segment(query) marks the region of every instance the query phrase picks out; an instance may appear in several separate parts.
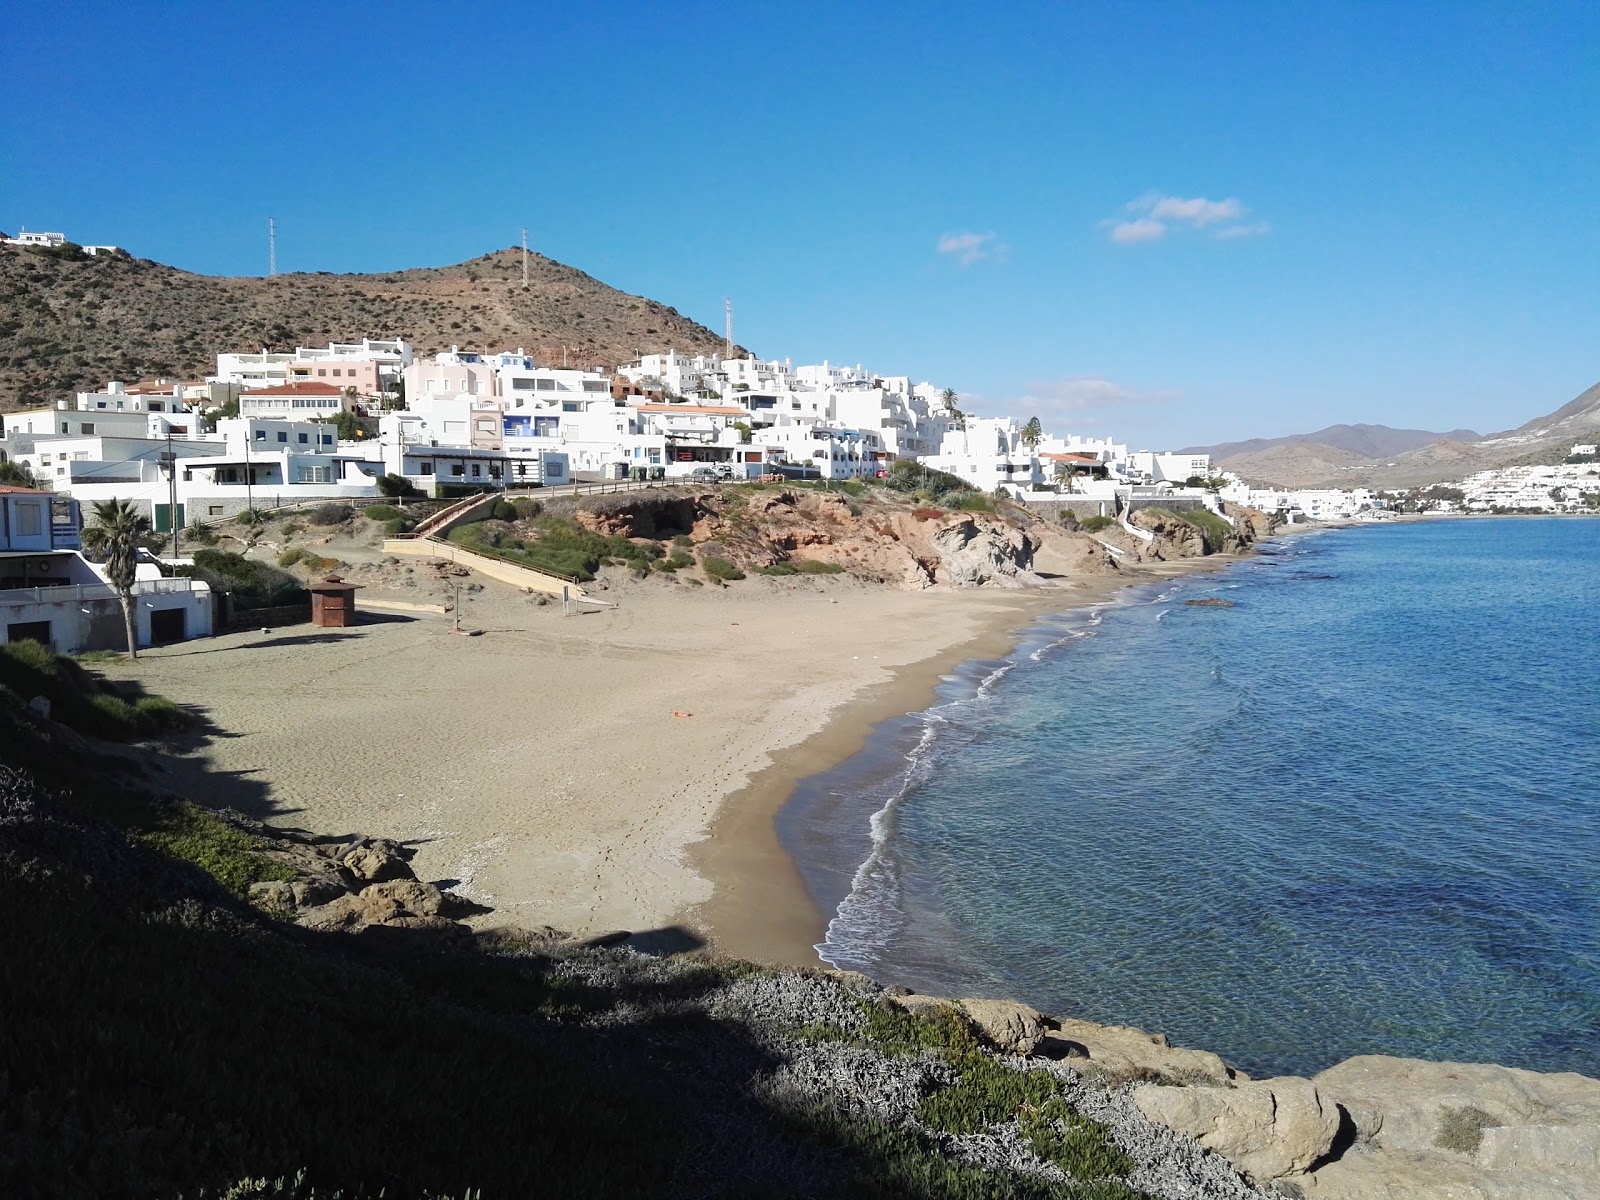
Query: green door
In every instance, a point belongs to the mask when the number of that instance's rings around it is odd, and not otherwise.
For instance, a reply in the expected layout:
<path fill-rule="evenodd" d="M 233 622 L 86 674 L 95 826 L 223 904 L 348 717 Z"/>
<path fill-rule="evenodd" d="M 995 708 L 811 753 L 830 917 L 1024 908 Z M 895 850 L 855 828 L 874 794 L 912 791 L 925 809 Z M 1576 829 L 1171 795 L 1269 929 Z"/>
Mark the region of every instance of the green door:
<path fill-rule="evenodd" d="M 172 520 L 172 506 L 168 504 L 156 503 L 154 507 L 154 531 L 161 533 L 170 533 L 174 527 Z M 177 525 L 180 529 L 185 523 L 185 506 L 181 503 L 176 506 Z"/>

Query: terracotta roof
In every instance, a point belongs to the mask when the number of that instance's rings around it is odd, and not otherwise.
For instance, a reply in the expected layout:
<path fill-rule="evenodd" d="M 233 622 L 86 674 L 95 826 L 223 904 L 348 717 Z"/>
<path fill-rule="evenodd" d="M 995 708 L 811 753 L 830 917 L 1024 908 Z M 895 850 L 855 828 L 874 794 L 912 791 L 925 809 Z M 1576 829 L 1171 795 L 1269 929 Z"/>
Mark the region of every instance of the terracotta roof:
<path fill-rule="evenodd" d="M 51 494 L 40 489 L 23 487 L 11 485 L 0 485 L 0 494 L 50 495 Z"/>
<path fill-rule="evenodd" d="M 342 395 L 343 390 L 329 384 L 314 382 L 290 383 L 242 392 L 242 396 L 331 396 Z"/>
<path fill-rule="evenodd" d="M 1058 462 L 1079 463 L 1099 465 L 1101 460 L 1094 455 L 1063 453 L 1044 453 L 1038 457 Z"/>

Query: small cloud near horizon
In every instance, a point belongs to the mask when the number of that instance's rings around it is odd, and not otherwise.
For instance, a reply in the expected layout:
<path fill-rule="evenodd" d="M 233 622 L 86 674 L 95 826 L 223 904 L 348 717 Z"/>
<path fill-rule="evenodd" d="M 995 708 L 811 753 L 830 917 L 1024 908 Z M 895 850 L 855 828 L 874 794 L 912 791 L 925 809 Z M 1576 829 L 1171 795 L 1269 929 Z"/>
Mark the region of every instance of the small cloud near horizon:
<path fill-rule="evenodd" d="M 1172 390 L 1140 391 L 1097 376 L 1072 376 L 1031 383 L 1023 394 L 1010 403 L 1015 409 L 1036 413 L 1048 425 L 1050 420 L 1107 409 L 1120 409 L 1133 406 L 1168 403 L 1180 398 L 1180 393 Z"/>
<path fill-rule="evenodd" d="M 1263 220 L 1245 221 L 1248 211 L 1236 197 L 1213 201 L 1202 196 L 1190 198 L 1150 193 L 1125 205 L 1125 216 L 1103 219 L 1099 226 L 1108 230 L 1111 242 L 1124 245 L 1160 240 L 1171 230 L 1207 231 L 1216 239 L 1223 240 L 1266 235 L 1271 227 Z"/>
<path fill-rule="evenodd" d="M 1002 261 L 1010 248 L 999 241 L 996 233 L 992 231 L 983 233 L 966 231 L 945 233 L 938 240 L 936 247 L 940 255 L 954 258 L 960 267 L 967 268 L 984 261 Z"/>

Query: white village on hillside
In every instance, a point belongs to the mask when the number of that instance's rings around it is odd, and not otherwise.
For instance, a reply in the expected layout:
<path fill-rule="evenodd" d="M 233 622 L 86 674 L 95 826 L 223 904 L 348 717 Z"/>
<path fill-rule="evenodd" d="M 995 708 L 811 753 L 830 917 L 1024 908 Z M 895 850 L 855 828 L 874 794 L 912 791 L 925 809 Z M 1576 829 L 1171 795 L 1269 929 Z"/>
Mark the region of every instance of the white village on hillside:
<path fill-rule="evenodd" d="M 1287 521 L 1370 520 L 1391 516 L 1385 498 L 1367 489 L 1266 490 L 1213 467 L 1207 454 L 1135 450 L 1112 439 L 1048 432 L 1038 421 L 968 415 L 955 391 L 863 368 L 733 356 L 731 329 L 725 355 L 645 354 L 608 372 L 541 365 L 523 350 L 490 353 L 453 349 L 422 357 L 400 337 L 383 337 L 284 352 L 231 349 L 217 354 L 215 373 L 196 381 L 115 382 L 52 407 L 5 413 L 0 458 L 30 475 L 34 486 L 0 488 L 0 635 L 73 647 L 111 639 L 102 626 L 119 618 L 105 570 L 82 556 L 83 511 L 98 501 L 126 501 L 147 516 L 157 534 L 180 533 L 187 526 L 328 501 L 373 501 L 403 490 L 441 499 L 528 488 L 585 488 L 765 480 L 845 481 L 886 477 L 896 462 L 913 462 L 1015 503 L 1126 523 L 1132 509 L 1149 505 L 1208 510 L 1232 524 L 1227 504 L 1250 506 Z M 1435 510 L 1580 510 L 1599 485 L 1592 446 L 1575 446 L 1568 465 L 1487 471 L 1427 501 Z M 172 576 L 169 564 L 150 556 L 138 566 L 137 642 L 142 645 L 210 634 L 212 605 L 205 582 Z M 27 234 L 40 245 L 61 235 Z"/>

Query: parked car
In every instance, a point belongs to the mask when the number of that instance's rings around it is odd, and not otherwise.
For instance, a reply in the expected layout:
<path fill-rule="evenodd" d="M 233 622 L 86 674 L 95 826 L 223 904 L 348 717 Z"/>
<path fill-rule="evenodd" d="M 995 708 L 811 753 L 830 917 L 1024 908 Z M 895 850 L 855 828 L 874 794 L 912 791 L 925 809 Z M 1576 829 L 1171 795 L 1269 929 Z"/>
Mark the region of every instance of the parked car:
<path fill-rule="evenodd" d="M 720 464 L 715 467 L 718 479 L 724 481 L 730 481 L 734 479 L 734 472 L 732 466 L 728 464 Z"/>
<path fill-rule="evenodd" d="M 716 468 L 707 466 L 693 468 L 689 477 L 695 483 L 716 483 L 722 479 Z"/>

